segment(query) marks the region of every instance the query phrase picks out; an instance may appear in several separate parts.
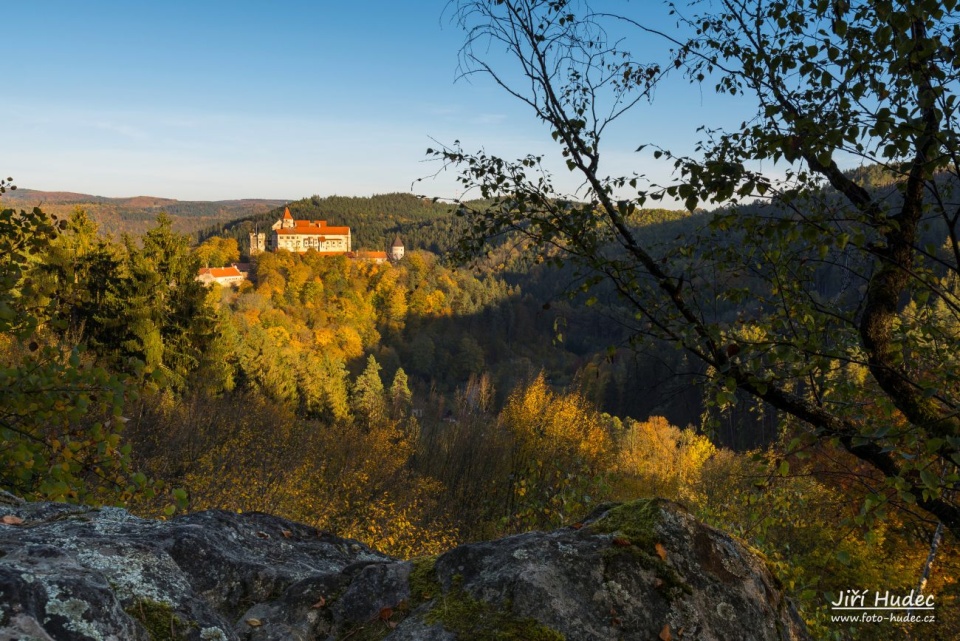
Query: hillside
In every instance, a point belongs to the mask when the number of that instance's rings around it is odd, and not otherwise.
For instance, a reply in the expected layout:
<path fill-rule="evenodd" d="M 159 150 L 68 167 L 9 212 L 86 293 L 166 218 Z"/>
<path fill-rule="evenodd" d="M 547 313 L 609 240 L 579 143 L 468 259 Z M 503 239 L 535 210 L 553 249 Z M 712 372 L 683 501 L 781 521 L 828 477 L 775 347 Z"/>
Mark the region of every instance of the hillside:
<path fill-rule="evenodd" d="M 286 201 L 266 199 L 247 199 L 216 201 L 182 201 L 166 198 L 147 196 L 115 198 L 69 192 L 18 189 L 3 194 L 3 203 L 14 208 L 31 208 L 39 205 L 45 212 L 65 218 L 78 207 L 84 209 L 92 220 L 96 222 L 101 232 L 107 234 L 131 233 L 140 234 L 153 226 L 158 214 L 165 211 L 173 220 L 173 227 L 178 232 L 189 233 L 237 219 L 257 215 L 283 205 Z"/>
<path fill-rule="evenodd" d="M 839 448 L 824 447 L 783 458 L 776 441 L 786 428 L 776 412 L 740 397 L 736 406 L 718 409 L 707 376 L 674 344 L 648 339 L 649 328 L 608 285 L 581 292 L 586 275 L 537 251 L 522 234 L 507 237 L 464 269 L 430 252 L 410 250 L 401 261 L 379 265 L 312 253 L 266 252 L 253 261 L 250 279 L 236 288 L 205 288 L 194 279 L 202 250 L 164 221 L 131 243 L 97 235 L 96 226 L 79 214 L 57 235 L 42 216 L 8 217 L 13 238 L 30 239 L 0 256 L 0 363 L 1 405 L 15 421 L 11 429 L 1 425 L 0 487 L 26 498 L 126 504 L 144 516 L 208 509 L 268 513 L 339 533 L 403 559 L 441 554 L 457 545 L 577 523 L 565 533 L 577 538 L 606 502 L 659 495 L 682 503 L 710 524 L 737 533 L 763 553 L 810 625 L 820 633 L 830 622 L 830 595 L 862 582 L 908 593 L 928 552 L 933 526 L 905 512 L 851 529 L 871 491 L 866 483 L 849 483 L 850 470 L 874 484 Z M 709 223 L 721 215 L 645 210 L 629 220 L 655 258 L 688 275 L 702 317 L 729 327 L 743 315 L 772 311 L 767 265 L 743 274 L 714 274 L 711 258 L 746 247 L 745 234 Z M 290 204 L 297 216 L 355 224 L 357 236 L 401 227 L 404 240 L 454 242 L 470 220 L 412 196 L 390 195 L 364 199 L 310 198 Z M 863 270 L 850 243 L 817 262 L 802 245 L 789 265 L 820 297 L 842 305 L 853 289 L 835 274 L 842 268 Z M 954 632 L 955 546 L 944 544 L 927 588 L 947 604 L 937 611 L 937 624 Z M 676 561 L 679 550 L 668 541 L 647 550 L 643 562 Z M 717 294 L 738 289 L 764 305 L 751 307 Z M 619 536 L 604 558 L 630 552 L 631 539 Z M 769 220 L 793 222 L 768 207 Z M 710 437 L 696 430 L 707 421 Z M 266 224 L 277 211 L 259 215 Z"/>
<path fill-rule="evenodd" d="M 386 249 L 397 233 L 401 234 L 407 249 L 425 249 L 438 254 L 445 254 L 461 235 L 464 222 L 454 215 L 455 209 L 453 205 L 422 199 L 411 194 L 391 193 L 368 197 L 316 196 L 301 199 L 287 204 L 296 219 L 326 220 L 333 224 L 350 226 L 353 248 L 378 250 Z M 256 226 L 263 232 L 281 216 L 285 202 L 268 211 L 255 213 L 223 225 L 213 225 L 197 233 L 200 241 L 214 235 L 237 238 L 244 253 L 248 249 L 249 234 Z"/>

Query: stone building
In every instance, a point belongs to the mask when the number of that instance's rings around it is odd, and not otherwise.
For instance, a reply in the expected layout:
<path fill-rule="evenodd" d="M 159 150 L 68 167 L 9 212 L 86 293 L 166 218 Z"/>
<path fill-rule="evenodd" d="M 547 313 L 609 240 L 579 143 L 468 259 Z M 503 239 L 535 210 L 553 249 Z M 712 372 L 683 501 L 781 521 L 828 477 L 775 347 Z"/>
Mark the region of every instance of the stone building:
<path fill-rule="evenodd" d="M 350 228 L 346 226 L 329 226 L 325 220 L 297 220 L 292 217 L 289 208 L 285 208 L 283 217 L 275 222 L 268 233 L 255 232 L 250 234 L 250 254 L 255 255 L 264 251 L 275 251 L 282 249 L 300 253 L 313 249 L 321 253 L 346 254 L 351 251 L 351 235 Z"/>
<path fill-rule="evenodd" d="M 214 283 L 224 286 L 236 286 L 248 277 L 245 272 L 241 270 L 237 264 L 228 267 L 216 268 L 201 268 L 196 279 L 206 285 L 210 285 Z"/>
<path fill-rule="evenodd" d="M 398 261 L 403 258 L 405 250 L 402 240 L 398 234 L 395 238 L 391 246 L 390 251 L 390 260 L 394 261 Z"/>

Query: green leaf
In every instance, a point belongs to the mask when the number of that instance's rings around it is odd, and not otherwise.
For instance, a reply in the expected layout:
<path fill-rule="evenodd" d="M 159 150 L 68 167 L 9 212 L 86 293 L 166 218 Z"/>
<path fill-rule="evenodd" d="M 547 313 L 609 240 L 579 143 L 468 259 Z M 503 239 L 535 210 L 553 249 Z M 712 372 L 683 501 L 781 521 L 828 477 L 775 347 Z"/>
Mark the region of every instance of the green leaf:
<path fill-rule="evenodd" d="M 922 481 L 925 487 L 935 490 L 939 488 L 939 478 L 934 474 L 927 469 L 923 469 L 925 470 L 921 470 L 920 475 Z"/>

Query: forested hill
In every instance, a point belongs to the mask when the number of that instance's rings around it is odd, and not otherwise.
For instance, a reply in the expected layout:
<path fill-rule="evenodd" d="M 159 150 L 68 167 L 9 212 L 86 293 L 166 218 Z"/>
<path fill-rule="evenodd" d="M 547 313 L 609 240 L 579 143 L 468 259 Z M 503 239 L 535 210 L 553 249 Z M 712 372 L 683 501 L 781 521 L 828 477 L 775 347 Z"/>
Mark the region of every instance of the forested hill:
<path fill-rule="evenodd" d="M 272 199 L 244 199 L 217 201 L 180 201 L 175 199 L 147 196 L 115 198 L 69 192 L 18 189 L 3 194 L 3 202 L 9 207 L 28 209 L 38 206 L 48 213 L 66 219 L 77 207 L 82 208 L 97 225 L 101 233 L 108 234 L 130 233 L 141 234 L 154 226 L 159 213 L 164 212 L 172 218 L 174 229 L 179 232 L 190 233 L 239 218 L 243 218 L 273 210 L 287 201 Z"/>
<path fill-rule="evenodd" d="M 286 204 L 281 204 L 267 212 L 260 213 L 227 223 L 214 225 L 197 233 L 201 241 L 213 235 L 236 238 L 244 250 L 248 247 L 249 233 L 256 227 L 265 232 L 282 215 L 284 206 L 288 206 L 296 219 L 326 220 L 331 224 L 346 225 L 351 228 L 353 247 L 357 249 L 384 250 L 389 246 L 396 234 L 400 233 L 407 249 L 425 249 L 439 254 L 446 253 L 459 235 L 463 222 L 455 216 L 455 206 L 448 204 L 438 203 L 409 194 L 391 193 L 368 197 L 314 196 Z"/>

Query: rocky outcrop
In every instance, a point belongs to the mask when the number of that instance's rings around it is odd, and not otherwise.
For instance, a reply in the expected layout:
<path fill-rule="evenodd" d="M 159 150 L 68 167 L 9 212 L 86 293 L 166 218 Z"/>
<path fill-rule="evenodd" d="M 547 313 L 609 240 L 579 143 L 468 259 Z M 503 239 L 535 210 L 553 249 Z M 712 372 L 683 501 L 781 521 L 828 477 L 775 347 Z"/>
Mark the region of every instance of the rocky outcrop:
<path fill-rule="evenodd" d="M 601 509 L 582 523 L 552 532 L 533 532 L 490 542 L 463 545 L 437 557 L 405 561 L 395 560 L 360 544 L 273 516 L 209 510 L 165 521 L 142 520 L 121 509 L 18 502 L 7 497 L 0 505 L 0 641 L 27 639 L 47 641 L 302 640 L 540 641 L 713 639 L 762 640 L 807 638 L 802 624 L 760 559 L 731 537 L 699 523 L 675 503 L 640 501 Z"/>

